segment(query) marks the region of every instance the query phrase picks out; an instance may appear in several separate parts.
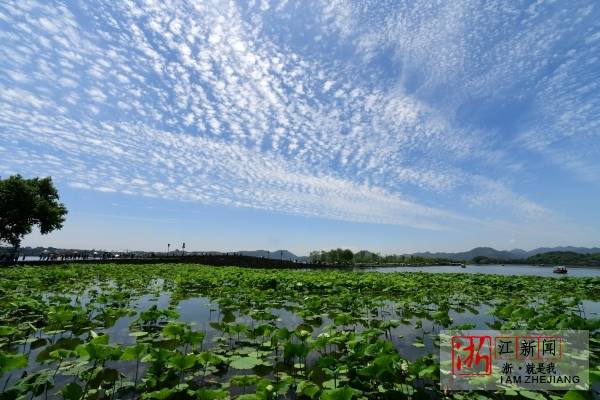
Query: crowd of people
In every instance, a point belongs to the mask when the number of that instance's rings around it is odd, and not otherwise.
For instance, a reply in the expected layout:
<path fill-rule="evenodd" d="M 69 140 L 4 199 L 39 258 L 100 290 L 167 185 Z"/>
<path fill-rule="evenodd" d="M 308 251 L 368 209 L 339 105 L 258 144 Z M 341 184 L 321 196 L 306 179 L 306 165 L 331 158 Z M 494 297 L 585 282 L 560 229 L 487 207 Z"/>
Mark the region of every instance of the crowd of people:
<path fill-rule="evenodd" d="M 45 250 L 45 251 L 36 255 L 30 255 L 12 251 L 10 252 L 0 253 L 0 263 L 10 263 L 22 261 L 45 261 L 49 262 L 56 261 L 74 261 L 97 260 L 126 259 L 155 257 L 155 253 L 148 253 L 140 254 L 132 252 L 124 252 L 88 251 L 54 252 Z"/>
<path fill-rule="evenodd" d="M 89 259 L 94 256 L 88 252 L 78 253 L 80 252 L 66 253 L 60 253 L 49 252 L 43 253 L 38 255 L 40 261 L 54 261 L 77 260 L 85 260 Z M 23 260 L 24 262 L 27 256 L 23 255 Z"/>
<path fill-rule="evenodd" d="M 33 261 L 48 262 L 75 261 L 98 260 L 133 259 L 143 259 L 169 257 L 195 256 L 206 257 L 214 256 L 221 257 L 237 257 L 244 255 L 240 252 L 228 252 L 224 253 L 206 252 L 199 252 L 187 253 L 176 250 L 165 253 L 143 252 L 119 252 L 97 251 L 93 250 L 89 251 L 71 251 L 67 250 L 51 251 L 47 249 L 33 254 L 18 251 L 2 249 L 6 252 L 0 251 L 0 263 L 5 264 L 9 264 L 19 262 Z M 262 256 L 258 258 L 276 260 L 276 258 Z M 299 264 L 306 261 L 294 260 L 289 260 Z"/>

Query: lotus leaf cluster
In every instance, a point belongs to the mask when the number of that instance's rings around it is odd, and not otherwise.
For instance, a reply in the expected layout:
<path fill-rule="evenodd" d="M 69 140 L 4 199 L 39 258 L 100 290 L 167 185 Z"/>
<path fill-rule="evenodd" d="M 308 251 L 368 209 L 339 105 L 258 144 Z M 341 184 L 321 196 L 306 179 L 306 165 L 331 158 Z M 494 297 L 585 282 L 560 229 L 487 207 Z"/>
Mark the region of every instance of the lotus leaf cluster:
<path fill-rule="evenodd" d="M 593 311 L 600 300 L 600 278 L 544 278 L 528 276 L 515 277 L 477 274 L 375 273 L 332 271 L 265 270 L 194 265 L 83 265 L 1 268 L 0 272 L 0 400 L 29 399 L 154 399 L 158 400 L 179 399 L 313 399 L 336 400 L 369 399 L 562 399 L 592 399 L 595 392 L 535 392 L 512 390 L 493 392 L 444 392 L 439 387 L 438 333 L 442 329 L 574 329 L 590 331 L 590 380 L 595 383 L 600 377 L 600 321 Z"/>

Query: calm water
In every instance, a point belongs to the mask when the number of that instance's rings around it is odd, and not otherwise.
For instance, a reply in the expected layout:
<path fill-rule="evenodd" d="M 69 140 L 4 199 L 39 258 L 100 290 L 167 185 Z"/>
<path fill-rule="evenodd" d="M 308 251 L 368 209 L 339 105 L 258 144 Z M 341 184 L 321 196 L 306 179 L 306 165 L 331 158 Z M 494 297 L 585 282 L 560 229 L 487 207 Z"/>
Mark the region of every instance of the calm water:
<path fill-rule="evenodd" d="M 428 353 L 438 354 L 438 349 L 433 342 L 441 327 L 432 320 L 411 316 L 397 327 L 392 329 L 390 338 L 401 355 L 412 362 Z M 217 301 L 204 296 L 194 296 L 181 300 L 175 305 L 175 309 L 180 315 L 178 319 L 192 324 L 194 330 L 206 331 L 206 336 L 203 349 L 211 348 L 215 339 L 225 334 L 212 328 L 210 323 L 220 320 L 222 310 Z M 498 270 L 508 273 L 524 274 L 526 270 L 531 275 L 541 275 L 543 271 L 552 277 L 551 269 L 532 266 L 469 266 L 465 269 L 449 266 L 438 267 L 397 267 L 361 269 L 361 271 L 379 271 L 383 272 L 402 271 L 447 272 L 467 273 L 482 272 L 491 273 Z M 496 320 L 490 313 L 493 307 L 482 303 L 472 311 L 465 309 L 451 309 L 449 314 L 455 325 L 466 323 L 474 323 L 477 329 L 487 329 Z M 130 326 L 138 316 L 123 316 L 111 327 L 96 330 L 110 335 L 111 344 L 130 345 L 136 343 L 136 338 L 130 335 Z M 160 309 L 169 308 L 172 293 L 165 291 L 158 295 L 154 294 L 147 294 L 131 303 L 130 307 L 139 312 L 146 310 L 155 304 Z M 373 315 L 369 313 L 365 315 L 366 319 L 403 320 L 403 302 L 391 299 L 383 302 L 378 308 L 379 314 Z M 295 328 L 304 321 L 296 312 L 286 308 L 272 308 L 267 310 L 279 317 L 275 322 L 278 327 Z M 42 347 L 30 350 L 28 372 L 34 372 L 48 367 L 35 360 L 45 348 Z M 584 317 L 597 319 L 600 314 L 600 302 L 583 301 Z M 106 366 L 117 369 L 131 377 L 135 370 L 135 362 L 109 362 Z M 326 332 L 332 321 L 323 313 L 321 325 L 314 326 L 313 339 L 321 332 Z M 248 316 L 235 311 L 236 322 L 241 322 L 248 325 L 252 323 Z M 596 272 L 597 276 L 598 269 L 589 268 L 573 269 L 568 272 Z M 72 378 L 65 376 L 57 376 L 57 385 L 61 386 Z M 21 370 L 8 377 L 12 385 L 19 378 Z M 353 327 L 357 332 L 366 328 L 358 321 Z M 226 380 L 241 371 L 232 370 L 222 379 Z M 81 305 L 86 305 L 89 299 L 86 295 L 78 299 Z M 70 338 L 70 333 L 65 332 L 56 337 Z M 416 340 L 422 340 L 423 347 L 415 347 Z M 418 320 L 422 322 L 422 328 L 415 327 Z M 84 341 L 85 334 L 74 340 Z M 142 375 L 147 367 L 145 363 L 141 368 Z M 49 399 L 58 398 L 51 392 Z M 431 310 L 435 305 L 423 305 Z"/>
<path fill-rule="evenodd" d="M 458 266 L 437 266 L 415 267 L 392 266 L 386 267 L 370 267 L 354 268 L 353 271 L 372 272 L 381 272 L 385 273 L 400 272 L 457 273 L 476 273 L 505 275 L 524 275 L 537 276 L 560 277 L 570 276 L 575 277 L 595 277 L 600 276 L 600 268 L 596 267 L 568 267 L 568 274 L 553 274 L 553 266 L 517 265 L 467 265 L 465 269 Z"/>
<path fill-rule="evenodd" d="M 562 277 L 568 276 L 577 277 L 593 277 L 600 276 L 600 267 L 568 267 L 568 274 L 554 274 L 553 271 L 554 266 L 518 265 L 510 265 L 467 265 L 466 269 L 458 266 L 437 266 L 415 267 L 398 266 L 372 267 L 356 267 L 351 269 L 352 271 L 365 272 L 380 272 L 384 273 L 399 272 L 418 272 L 441 273 L 478 273 L 504 275 L 520 275 L 539 276 Z M 26 256 L 25 261 L 38 261 L 40 257 L 34 256 Z M 311 268 L 306 271 L 319 270 Z M 338 268 L 341 270 L 348 270 L 348 268 Z M 18 260 L 22 263 L 22 257 Z"/>

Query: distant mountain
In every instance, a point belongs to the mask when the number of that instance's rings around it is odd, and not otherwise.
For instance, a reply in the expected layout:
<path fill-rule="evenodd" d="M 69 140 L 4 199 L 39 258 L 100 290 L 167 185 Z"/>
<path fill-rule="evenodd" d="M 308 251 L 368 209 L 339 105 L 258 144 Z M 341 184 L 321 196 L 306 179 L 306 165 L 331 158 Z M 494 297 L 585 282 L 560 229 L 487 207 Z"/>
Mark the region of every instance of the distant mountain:
<path fill-rule="evenodd" d="M 452 260 L 471 260 L 476 257 L 485 257 L 496 260 L 507 260 L 505 261 L 524 259 L 540 254 L 555 252 L 570 252 L 580 254 L 595 254 L 600 253 L 600 248 L 596 247 L 590 248 L 566 246 L 564 247 L 542 247 L 528 251 L 520 249 L 515 249 L 508 251 L 502 251 L 489 247 L 478 247 L 466 252 L 448 253 L 439 252 L 435 253 L 428 252 L 418 253 L 414 253 L 414 255 L 435 258 L 446 258 Z"/>
<path fill-rule="evenodd" d="M 573 252 L 561 251 L 552 251 L 554 252 L 540 253 L 528 258 L 527 262 L 532 264 L 559 265 L 573 265 L 596 266 L 600 266 L 600 253 L 585 253 L 585 254 Z"/>
<path fill-rule="evenodd" d="M 412 255 L 430 258 L 442 258 L 456 261 L 471 260 L 477 257 L 485 257 L 491 260 L 505 261 L 518 260 L 524 260 L 530 257 L 540 254 L 559 252 L 567 252 L 579 254 L 600 254 L 600 247 L 592 247 L 592 248 L 568 246 L 561 246 L 557 247 L 542 247 L 527 251 L 518 248 L 507 251 L 502 251 L 489 247 L 478 247 L 468 251 L 452 253 L 444 252 L 425 252 L 413 253 Z M 269 258 L 278 260 L 280 259 L 294 261 L 309 261 L 309 256 L 299 256 L 287 250 L 278 250 L 274 251 L 260 250 L 252 251 L 240 251 L 228 253 L 215 251 L 201 252 L 188 251 L 186 254 L 190 255 L 195 254 L 210 254 L 214 255 L 235 253 L 248 256 Z M 76 251 L 85 252 L 91 250 L 73 249 L 63 249 L 51 247 L 21 247 L 19 253 L 31 256 L 36 256 L 45 252 L 67 253 Z M 356 253 L 364 259 L 377 253 L 375 253 L 364 250 Z M 0 253 L 10 252 L 12 248 L 0 246 Z M 145 251 L 136 251 L 134 252 L 140 254 L 151 253 Z M 161 251 L 156 254 L 163 254 Z"/>
<path fill-rule="evenodd" d="M 527 258 L 532 255 L 534 255 L 530 252 L 522 249 L 514 249 L 510 250 L 511 255 L 512 253 L 516 258 L 520 259 L 524 259 Z"/>
<path fill-rule="evenodd" d="M 469 251 L 454 253 L 446 253 L 440 252 L 436 253 L 426 252 L 413 254 L 416 255 L 431 258 L 444 258 L 457 261 L 462 260 L 470 260 L 476 257 L 486 257 L 492 259 L 509 260 L 521 258 L 508 251 L 499 251 L 490 247 L 478 247 Z"/>
<path fill-rule="evenodd" d="M 307 261 L 309 257 L 305 256 L 298 256 L 291 252 L 287 250 L 278 250 L 274 251 L 260 250 L 256 250 L 252 251 L 239 251 L 235 253 L 247 256 L 256 257 L 260 257 L 280 260 L 280 259 L 292 261 L 298 260 L 301 261 Z"/>
<path fill-rule="evenodd" d="M 600 248 L 598 247 L 588 248 L 584 247 L 562 246 L 557 247 L 542 247 L 532 250 L 528 252 L 528 256 L 531 256 L 543 253 L 556 252 L 571 252 L 581 254 L 596 254 L 600 253 Z"/>

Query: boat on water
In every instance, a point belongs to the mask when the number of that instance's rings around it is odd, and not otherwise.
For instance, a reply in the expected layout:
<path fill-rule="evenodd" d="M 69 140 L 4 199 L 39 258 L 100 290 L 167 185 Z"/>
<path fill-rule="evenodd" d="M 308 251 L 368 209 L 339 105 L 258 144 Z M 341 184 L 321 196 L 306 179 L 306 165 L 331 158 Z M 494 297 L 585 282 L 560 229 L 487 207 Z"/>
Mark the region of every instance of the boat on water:
<path fill-rule="evenodd" d="M 561 274 L 565 274 L 569 272 L 565 266 L 556 266 L 553 271 L 553 273 Z"/>

